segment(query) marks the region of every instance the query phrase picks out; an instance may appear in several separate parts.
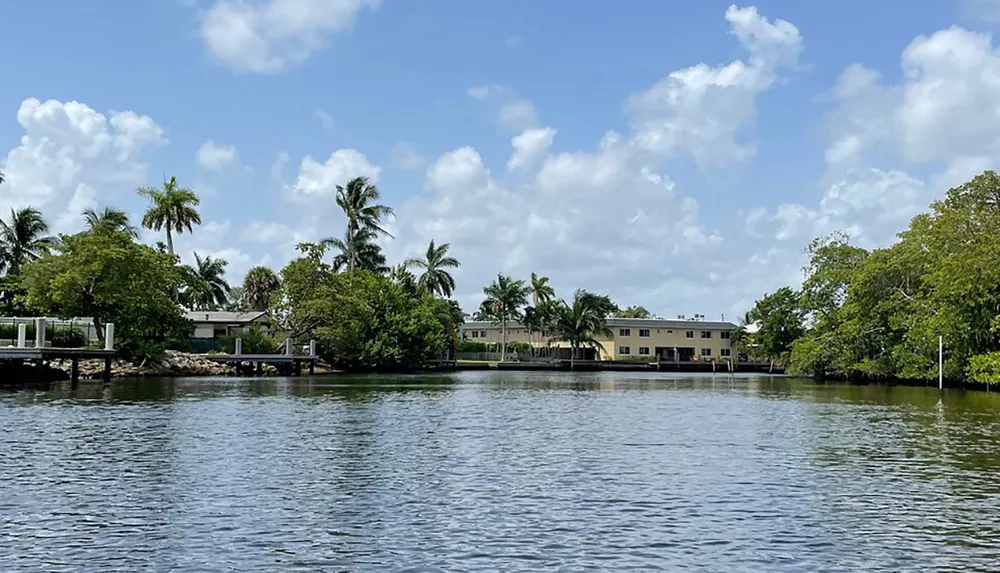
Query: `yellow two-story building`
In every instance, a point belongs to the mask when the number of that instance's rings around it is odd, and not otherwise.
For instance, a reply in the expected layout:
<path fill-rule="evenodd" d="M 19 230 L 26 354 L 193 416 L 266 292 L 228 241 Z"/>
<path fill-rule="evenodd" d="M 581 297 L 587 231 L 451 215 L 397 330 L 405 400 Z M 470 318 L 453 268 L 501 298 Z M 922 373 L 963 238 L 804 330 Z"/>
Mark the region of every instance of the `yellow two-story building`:
<path fill-rule="evenodd" d="M 601 345 L 596 357 L 603 360 L 696 361 L 715 361 L 719 362 L 736 361 L 738 353 L 733 335 L 737 328 L 735 323 L 688 319 L 645 319 L 609 318 L 606 323 L 611 331 L 611 337 L 597 337 Z M 569 347 L 568 343 L 530 332 L 521 323 L 508 323 L 507 343 L 525 343 L 537 348 L 550 347 Z M 492 344 L 500 344 L 502 335 L 499 324 L 475 321 L 465 323 L 460 330 L 462 340 Z"/>

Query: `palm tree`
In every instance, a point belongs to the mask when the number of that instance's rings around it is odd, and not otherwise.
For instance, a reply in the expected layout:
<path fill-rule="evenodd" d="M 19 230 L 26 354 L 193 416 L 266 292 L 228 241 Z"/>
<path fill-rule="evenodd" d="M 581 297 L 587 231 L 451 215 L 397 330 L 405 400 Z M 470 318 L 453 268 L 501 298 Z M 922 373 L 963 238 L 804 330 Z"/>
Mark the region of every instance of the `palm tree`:
<path fill-rule="evenodd" d="M 581 345 L 599 349 L 604 349 L 598 337 L 610 338 L 612 334 L 607 325 L 608 310 L 601 300 L 608 298 L 592 294 L 582 290 L 577 290 L 574 294 L 573 304 L 560 303 L 555 311 L 554 334 L 557 339 L 567 342 L 571 345 L 571 368 Z"/>
<path fill-rule="evenodd" d="M 544 303 L 552 300 L 555 296 L 554 289 L 548 283 L 549 277 L 540 277 L 532 271 L 530 279 L 530 285 L 532 297 L 532 303 L 533 307 L 537 308 Z"/>
<path fill-rule="evenodd" d="M 130 224 L 128 214 L 123 211 L 110 207 L 105 207 L 101 212 L 97 212 L 93 209 L 89 208 L 84 211 L 83 214 L 88 230 L 92 232 L 117 231 L 121 231 L 127 233 L 134 239 L 138 239 L 138 229 L 134 226 Z"/>
<path fill-rule="evenodd" d="M 505 360 L 507 345 L 507 326 L 509 321 L 515 321 L 521 318 L 521 307 L 525 305 L 531 289 L 526 285 L 525 281 L 498 274 L 497 279 L 483 290 L 486 298 L 480 309 L 488 309 L 492 321 L 501 325 L 501 361 Z"/>
<path fill-rule="evenodd" d="M 380 197 L 380 192 L 376 186 L 370 183 L 368 177 L 356 177 L 343 186 L 338 185 L 336 189 L 336 203 L 343 211 L 348 220 L 344 249 L 348 271 L 355 270 L 357 261 L 361 258 L 356 254 L 362 247 L 354 243 L 371 233 L 369 239 L 373 240 L 380 235 L 392 237 L 390 233 L 381 226 L 382 220 L 394 215 L 393 208 L 376 203 Z"/>
<path fill-rule="evenodd" d="M 266 311 L 269 307 L 271 298 L 281 286 L 279 278 L 270 268 L 263 266 L 257 266 L 250 269 L 244 279 L 242 287 L 244 298 L 255 311 Z"/>
<path fill-rule="evenodd" d="M 451 243 L 446 243 L 436 246 L 435 242 L 431 239 L 424 259 L 410 258 L 404 262 L 404 266 L 419 268 L 425 270 L 418 278 L 418 287 L 428 292 L 447 298 L 451 296 L 455 288 L 454 278 L 444 269 L 460 267 L 460 262 L 455 258 L 447 255 Z"/>
<path fill-rule="evenodd" d="M 193 225 L 201 225 L 201 219 L 196 207 L 200 204 L 200 200 L 192 190 L 178 186 L 176 177 L 172 176 L 169 180 L 164 182 L 161 188 L 143 187 L 138 189 L 137 193 L 151 201 L 151 205 L 144 214 L 142 225 L 149 229 L 157 231 L 166 228 L 166 245 L 168 254 L 174 255 L 173 237 L 172 232 L 183 233 L 186 228 L 188 232 L 193 232 Z"/>
<path fill-rule="evenodd" d="M 1 170 L 0 172 L 0 184 L 2 184 L 6 181 L 4 173 Z"/>
<path fill-rule="evenodd" d="M 11 209 L 10 221 L 0 220 L 0 264 L 0 270 L 5 270 L 12 275 L 19 275 L 25 263 L 36 260 L 58 242 L 55 238 L 47 235 L 49 228 L 47 223 L 42 215 L 38 210 L 31 207 L 25 207 L 18 210 Z"/>
<path fill-rule="evenodd" d="M 219 308 L 227 304 L 231 288 L 225 278 L 225 273 L 228 262 L 224 259 L 207 256 L 203 259 L 195 252 L 195 266 L 191 268 L 201 284 L 201 288 L 196 294 L 193 301 L 198 309 L 214 309 Z"/>
<path fill-rule="evenodd" d="M 409 293 L 414 295 L 418 294 L 419 290 L 417 279 L 404 263 L 392 267 L 388 272 L 388 278 L 394 283 L 400 286 Z"/>
<path fill-rule="evenodd" d="M 362 229 L 352 235 L 348 230 L 343 239 L 335 238 L 323 239 L 322 244 L 326 247 L 335 247 L 339 252 L 333 257 L 333 271 L 338 272 L 345 269 L 349 271 L 356 270 L 363 270 L 381 274 L 389 271 L 386 259 L 381 248 L 375 241 L 375 232 L 368 229 Z"/>

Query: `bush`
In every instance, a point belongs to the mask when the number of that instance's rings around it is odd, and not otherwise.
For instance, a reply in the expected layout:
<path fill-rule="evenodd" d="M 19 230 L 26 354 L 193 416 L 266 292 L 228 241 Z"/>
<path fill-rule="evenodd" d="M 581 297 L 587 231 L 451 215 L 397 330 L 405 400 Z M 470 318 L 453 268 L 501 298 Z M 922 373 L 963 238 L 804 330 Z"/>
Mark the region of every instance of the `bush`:
<path fill-rule="evenodd" d="M 269 333 L 256 324 L 252 324 L 249 328 L 237 335 L 226 336 L 221 339 L 221 348 L 223 352 L 230 354 L 235 353 L 235 342 L 237 338 L 242 339 L 242 352 L 245 354 L 272 354 L 281 351 L 282 342 L 275 336 Z"/>
<path fill-rule="evenodd" d="M 989 385 L 1000 384 L 1000 352 L 992 352 L 976 355 L 971 357 L 967 371 L 968 375 L 973 381 Z"/>
<path fill-rule="evenodd" d="M 88 336 L 76 328 L 65 326 L 50 326 L 46 329 L 46 340 L 52 347 L 69 348 L 77 348 L 86 346 L 89 342 Z M 2 324 L 0 327 L 0 339 L 16 341 L 18 329 L 16 325 L 10 324 Z M 26 340 L 33 345 L 35 338 L 35 328 L 34 324 L 27 324 L 26 333 Z"/>

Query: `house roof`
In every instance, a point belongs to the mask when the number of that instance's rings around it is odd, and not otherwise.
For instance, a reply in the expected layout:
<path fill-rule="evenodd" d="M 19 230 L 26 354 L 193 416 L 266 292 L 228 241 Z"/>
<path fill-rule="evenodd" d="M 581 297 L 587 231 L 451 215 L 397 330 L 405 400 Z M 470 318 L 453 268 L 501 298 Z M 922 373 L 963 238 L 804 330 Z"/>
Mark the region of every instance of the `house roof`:
<path fill-rule="evenodd" d="M 197 323 L 247 324 L 254 322 L 263 317 L 267 316 L 267 311 L 253 312 L 238 312 L 216 311 L 190 311 L 186 313 L 186 317 L 189 321 Z"/>

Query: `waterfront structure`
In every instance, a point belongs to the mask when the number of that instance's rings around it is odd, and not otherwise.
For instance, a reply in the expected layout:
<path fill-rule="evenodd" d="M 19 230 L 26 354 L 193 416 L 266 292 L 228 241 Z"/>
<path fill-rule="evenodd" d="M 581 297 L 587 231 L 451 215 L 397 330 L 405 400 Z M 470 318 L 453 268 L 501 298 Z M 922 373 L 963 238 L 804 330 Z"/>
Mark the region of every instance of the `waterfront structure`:
<path fill-rule="evenodd" d="M 734 336 L 737 326 L 729 322 L 698 319 L 653 319 L 609 318 L 607 324 L 611 332 L 611 337 L 597 337 L 602 346 L 597 353 L 599 360 L 625 360 L 679 362 L 703 361 L 724 363 L 737 360 L 738 353 Z M 460 338 L 465 341 L 498 344 L 502 341 L 500 324 L 490 322 L 470 321 L 460 327 Z M 508 323 L 507 336 L 509 344 L 523 343 L 538 348 L 554 347 L 565 348 L 569 346 L 566 342 L 552 339 L 536 332 L 529 332 L 521 323 Z"/>
<path fill-rule="evenodd" d="M 240 334 L 247 330 L 251 325 L 257 324 L 265 328 L 270 322 L 270 316 L 266 311 L 254 312 L 199 311 L 191 311 L 186 313 L 186 317 L 194 326 L 193 339 L 213 339 Z"/>

